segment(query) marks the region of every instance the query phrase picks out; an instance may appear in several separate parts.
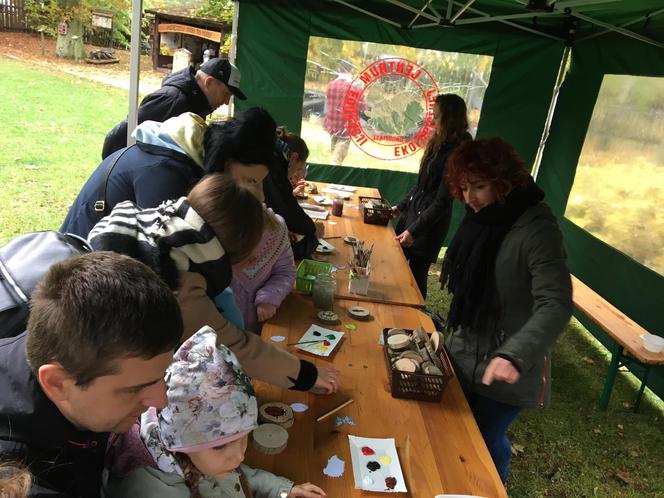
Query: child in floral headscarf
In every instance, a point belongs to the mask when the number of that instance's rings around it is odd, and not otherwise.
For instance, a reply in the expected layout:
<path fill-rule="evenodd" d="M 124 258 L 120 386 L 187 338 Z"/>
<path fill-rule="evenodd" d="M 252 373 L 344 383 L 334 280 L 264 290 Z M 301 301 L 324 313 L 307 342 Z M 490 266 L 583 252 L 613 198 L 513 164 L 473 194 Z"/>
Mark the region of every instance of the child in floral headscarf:
<path fill-rule="evenodd" d="M 217 337 L 213 329 L 204 327 L 187 340 L 174 355 L 174 360 L 166 373 L 168 405 L 158 413 L 153 407 L 142 415 L 140 433 L 143 455 L 133 455 L 133 462 L 143 459 L 143 465 L 129 473 L 121 480 L 110 485 L 110 497 L 139 496 L 143 498 L 227 498 L 231 497 L 276 498 L 321 498 L 326 496 L 323 490 L 309 483 L 294 486 L 292 481 L 261 470 L 252 469 L 243 464 L 249 434 L 257 425 L 257 402 L 250 380 L 242 370 L 234 354 L 223 345 L 216 345 Z"/>

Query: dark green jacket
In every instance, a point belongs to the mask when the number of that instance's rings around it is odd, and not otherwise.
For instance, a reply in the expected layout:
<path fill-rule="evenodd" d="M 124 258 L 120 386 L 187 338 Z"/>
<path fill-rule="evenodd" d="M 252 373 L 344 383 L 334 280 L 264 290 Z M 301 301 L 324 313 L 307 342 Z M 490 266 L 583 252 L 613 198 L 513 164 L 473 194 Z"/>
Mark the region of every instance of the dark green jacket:
<path fill-rule="evenodd" d="M 560 232 L 555 218 L 547 204 L 541 203 L 526 210 L 516 221 L 504 239 L 497 255 L 495 274 L 495 297 L 486 331 L 479 331 L 458 329 L 447 337 L 446 346 L 461 382 L 476 393 L 504 403 L 525 407 L 544 406 L 550 399 L 551 346 L 570 319 L 572 308 L 572 289 Z M 489 361 L 498 355 L 509 357 L 520 371 L 520 380 L 513 385 L 497 380 L 487 387 L 480 382 Z"/>

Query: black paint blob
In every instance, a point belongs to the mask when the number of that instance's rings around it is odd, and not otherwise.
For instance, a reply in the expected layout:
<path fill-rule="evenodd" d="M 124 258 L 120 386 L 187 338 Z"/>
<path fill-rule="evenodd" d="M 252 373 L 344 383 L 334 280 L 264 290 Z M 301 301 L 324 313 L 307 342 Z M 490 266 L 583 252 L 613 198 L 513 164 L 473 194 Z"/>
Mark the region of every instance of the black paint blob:
<path fill-rule="evenodd" d="M 321 336 L 321 333 L 317 331 L 315 331 L 314 330 L 313 335 L 319 337 L 317 336 Z"/>
<path fill-rule="evenodd" d="M 372 472 L 377 470 L 381 468 L 381 465 L 376 461 L 371 461 L 367 463 L 366 467 Z"/>

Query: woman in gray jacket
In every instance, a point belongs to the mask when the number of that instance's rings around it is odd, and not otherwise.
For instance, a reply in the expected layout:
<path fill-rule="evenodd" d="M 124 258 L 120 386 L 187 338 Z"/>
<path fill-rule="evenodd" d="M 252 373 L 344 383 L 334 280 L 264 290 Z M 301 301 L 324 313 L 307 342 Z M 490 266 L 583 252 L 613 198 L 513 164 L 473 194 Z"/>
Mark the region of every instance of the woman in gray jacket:
<path fill-rule="evenodd" d="M 441 280 L 453 297 L 447 323 L 449 332 L 446 345 L 471 408 L 502 480 L 507 479 L 512 448 L 505 432 L 524 407 L 544 407 L 550 396 L 551 346 L 569 320 L 572 308 L 570 279 L 560 232 L 555 217 L 543 201 L 544 193 L 535 183 L 513 147 L 498 137 L 467 142 L 454 151 L 448 162 L 447 180 L 451 194 L 467 205 L 466 214 L 445 255 Z"/>

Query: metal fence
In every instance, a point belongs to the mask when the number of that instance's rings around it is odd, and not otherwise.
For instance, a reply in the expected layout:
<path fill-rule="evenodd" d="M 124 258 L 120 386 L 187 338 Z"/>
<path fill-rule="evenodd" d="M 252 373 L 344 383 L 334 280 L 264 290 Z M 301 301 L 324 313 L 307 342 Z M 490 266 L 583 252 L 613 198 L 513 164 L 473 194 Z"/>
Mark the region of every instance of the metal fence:
<path fill-rule="evenodd" d="M 26 19 L 24 5 L 24 0 L 0 0 L 0 31 L 27 31 Z"/>

